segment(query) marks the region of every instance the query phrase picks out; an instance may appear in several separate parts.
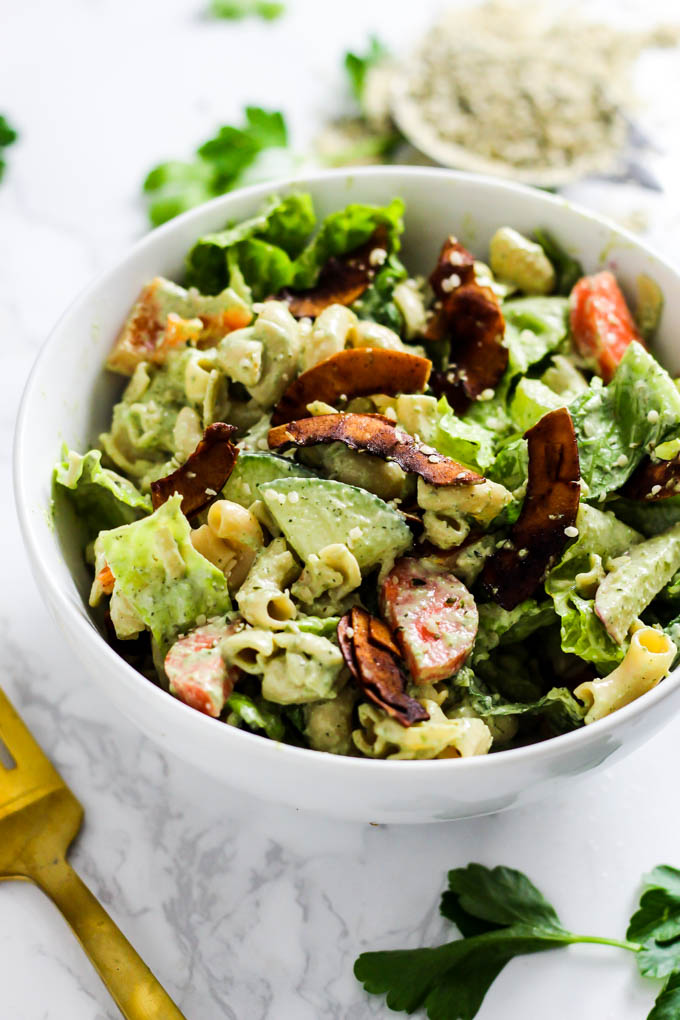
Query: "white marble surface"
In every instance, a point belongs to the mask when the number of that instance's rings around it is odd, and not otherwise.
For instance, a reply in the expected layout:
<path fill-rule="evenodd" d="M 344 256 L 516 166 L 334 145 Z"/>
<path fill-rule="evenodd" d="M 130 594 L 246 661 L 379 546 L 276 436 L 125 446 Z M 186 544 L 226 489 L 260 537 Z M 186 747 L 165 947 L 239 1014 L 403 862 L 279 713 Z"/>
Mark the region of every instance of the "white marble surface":
<path fill-rule="evenodd" d="M 0 63 L 0 106 L 20 128 L 23 140 L 8 153 L 10 168 L 0 189 L 0 428 L 2 583 L 0 611 L 0 681 L 86 808 L 86 824 L 73 853 L 74 864 L 192 1020 L 333 1020 L 391 1016 L 382 1000 L 366 997 L 352 977 L 352 960 L 363 948 L 431 944 L 445 936 L 435 907 L 446 869 L 474 860 L 525 869 L 555 902 L 568 925 L 587 932 L 623 935 L 641 873 L 660 861 L 680 865 L 680 820 L 677 809 L 680 719 L 631 759 L 543 807 L 468 822 L 418 828 L 374 827 L 332 822 L 253 801 L 211 783 L 114 717 L 49 619 L 29 572 L 14 517 L 10 481 L 11 435 L 22 382 L 50 325 L 80 288 L 147 228 L 138 198 L 140 178 L 154 160 L 181 155 L 250 99 L 286 109 L 301 148 L 329 107 L 340 104 L 339 54 L 346 44 L 361 45 L 369 28 L 401 46 L 440 4 L 423 0 L 410 12 L 391 2 L 290 0 L 291 14 L 276 25 L 212 23 L 200 17 L 201 0 L 0 0 L 3 57 Z M 51 904 L 27 884 L 0 885 L 0 1018 L 6 1020 L 114 1020 L 118 1013 Z M 657 986 L 637 979 L 633 961 L 609 949 L 586 948 L 514 962 L 490 992 L 480 1014 L 483 1020 L 506 1017 L 600 1020 L 638 1020 L 647 1014 Z M 643 212 L 653 241 L 671 257 L 680 258 L 678 177 L 680 140 L 659 84 L 680 86 L 677 55 L 645 57 L 640 71 L 641 121 L 653 130 L 666 154 L 652 157 L 653 167 L 669 190 L 663 195 L 595 181 L 571 190 L 572 195 L 620 218 Z M 608 12 L 636 14 L 633 2 L 601 4 Z M 670 1 L 655 8 L 668 17 L 676 6 Z"/>

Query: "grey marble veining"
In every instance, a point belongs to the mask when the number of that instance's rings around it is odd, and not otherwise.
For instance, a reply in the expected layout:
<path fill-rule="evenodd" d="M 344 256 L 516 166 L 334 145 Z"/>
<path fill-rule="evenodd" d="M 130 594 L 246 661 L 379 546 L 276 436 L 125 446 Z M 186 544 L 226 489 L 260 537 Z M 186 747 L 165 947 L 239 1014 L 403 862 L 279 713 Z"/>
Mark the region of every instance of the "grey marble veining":
<path fill-rule="evenodd" d="M 258 802 L 212 781 L 139 735 L 94 689 L 41 602 L 22 550 L 10 492 L 11 438 L 19 394 L 32 359 L 51 325 L 80 288 L 145 230 L 138 185 L 148 165 L 183 153 L 248 100 L 282 104 L 302 146 L 340 90 L 339 52 L 374 28 L 397 47 L 409 41 L 412 24 L 388 2 L 325 4 L 291 1 L 289 18 L 269 28 L 215 24 L 200 17 L 200 0 L 95 0 L 9 4 L 2 6 L 3 40 L 0 104 L 21 130 L 22 142 L 8 151 L 9 170 L 0 188 L 0 431 L 1 510 L 0 681 L 86 808 L 86 823 L 73 852 L 72 862 L 192 1020 L 364 1020 L 391 1015 L 381 1000 L 365 996 L 352 976 L 352 961 L 361 950 L 432 944 L 448 936 L 436 907 L 447 869 L 474 860 L 522 867 L 554 900 L 567 923 L 587 931 L 623 934 L 640 874 L 661 860 L 680 865 L 680 826 L 676 810 L 680 722 L 674 720 L 656 740 L 621 765 L 576 785 L 568 797 L 527 810 L 462 823 L 411 828 L 343 824 L 276 806 Z M 27 884 L 0 884 L 0 1020 L 115 1020 L 117 1013 L 60 917 L 43 897 Z M 481 1017 L 543 1018 L 548 1000 L 554 1020 L 567 1020 L 577 1007 L 584 1020 L 636 1020 L 646 1014 L 657 987 L 638 980 L 629 961 L 607 949 L 514 962 L 488 994 Z M 676 260 L 680 254 L 677 173 L 680 139 L 661 88 L 679 90 L 680 72 L 664 55 L 644 65 L 639 89 L 650 102 L 640 115 L 663 140 L 664 155 L 653 157 L 654 169 L 669 190 L 663 196 L 629 185 L 590 182 L 568 193 L 619 219 L 643 213 L 651 241 Z M 412 12 L 413 24 L 423 24 L 439 4 L 426 2 Z M 658 13 L 672 15 L 672 5 L 659 4 Z"/>

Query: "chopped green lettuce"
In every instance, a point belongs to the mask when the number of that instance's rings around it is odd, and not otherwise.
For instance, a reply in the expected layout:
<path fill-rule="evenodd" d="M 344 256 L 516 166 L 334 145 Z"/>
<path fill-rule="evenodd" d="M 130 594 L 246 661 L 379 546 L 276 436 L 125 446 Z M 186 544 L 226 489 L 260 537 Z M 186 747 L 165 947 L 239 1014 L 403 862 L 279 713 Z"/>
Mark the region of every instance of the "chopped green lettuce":
<path fill-rule="evenodd" d="M 351 307 L 360 319 L 372 320 L 388 327 L 398 334 L 402 333 L 404 326 L 404 320 L 402 314 L 393 298 L 394 290 L 396 286 L 407 278 L 407 271 L 397 256 L 392 252 L 383 266 L 377 273 L 369 287 Z"/>
<path fill-rule="evenodd" d="M 680 433 L 680 393 L 669 375 L 641 345 L 635 341 L 630 344 L 610 384 L 603 388 L 599 380 L 594 380 L 587 392 L 576 398 L 569 406 L 578 442 L 581 476 L 587 487 L 586 498 L 598 500 L 620 488 L 645 456 L 661 442 L 678 437 Z"/>
<path fill-rule="evenodd" d="M 680 494 L 656 501 L 641 501 L 618 498 L 611 504 L 615 514 L 632 527 L 638 530 L 648 537 L 655 535 L 680 522 Z"/>
<path fill-rule="evenodd" d="M 292 278 L 294 261 L 317 222 L 310 194 L 294 192 L 285 197 L 271 196 L 256 215 L 221 231 L 203 236 L 194 244 L 187 257 L 187 284 L 209 294 L 220 292 L 230 282 L 229 252 L 257 300 L 274 292 Z"/>
<path fill-rule="evenodd" d="M 515 491 L 526 483 L 528 476 L 528 447 L 527 442 L 524 438 L 520 437 L 509 441 L 501 447 L 492 466 L 486 474 L 492 480 L 502 484 L 511 491 Z"/>
<path fill-rule="evenodd" d="M 270 739 L 280 741 L 284 738 L 285 731 L 285 725 L 281 717 L 281 709 L 262 698 L 254 699 L 239 692 L 234 692 L 227 700 L 226 704 L 229 712 L 233 713 L 236 718 L 250 729 L 263 730 Z"/>
<path fill-rule="evenodd" d="M 54 481 L 68 492 L 69 499 L 91 538 L 103 529 L 108 529 L 131 523 L 141 517 L 151 513 L 152 508 L 150 498 L 142 494 L 130 480 L 111 470 L 101 466 L 101 450 L 91 450 L 83 456 L 63 446 L 61 461 L 55 466 Z"/>
<path fill-rule="evenodd" d="M 568 326 L 568 303 L 566 298 L 555 296 L 535 296 L 510 299 L 502 303 L 502 309 L 506 326 L 504 341 L 509 353 L 508 365 L 502 384 L 506 389 L 512 379 L 520 375 L 525 375 L 531 366 L 541 361 L 560 346 L 567 336 Z"/>
<path fill-rule="evenodd" d="M 472 657 L 474 663 L 487 659 L 492 651 L 499 645 L 511 644 L 524 640 L 538 629 L 555 623 L 556 618 L 553 606 L 550 602 L 537 603 L 535 599 L 527 599 L 511 610 L 507 610 L 495 603 L 478 604 L 479 624 Z"/>
<path fill-rule="evenodd" d="M 583 275 L 583 269 L 581 264 L 575 257 L 570 256 L 550 232 L 543 228 L 534 229 L 535 238 L 554 267 L 556 276 L 555 289 L 556 293 L 562 295 L 569 295 L 574 285 Z"/>
<path fill-rule="evenodd" d="M 232 608 L 225 574 L 195 550 L 190 538 L 191 527 L 180 508 L 181 496 L 177 493 L 149 516 L 113 530 L 101 531 L 95 545 L 96 555 L 102 554 L 115 578 L 115 593 L 126 600 L 132 610 L 150 631 L 158 646 L 164 651 L 182 633 L 211 617 L 224 614 Z"/>
<path fill-rule="evenodd" d="M 403 229 L 403 201 L 394 198 L 386 207 L 352 203 L 343 210 L 331 214 L 322 222 L 316 235 L 305 244 L 316 222 L 311 197 L 305 193 L 293 193 L 283 198 L 271 197 L 259 214 L 239 224 L 200 238 L 190 251 L 187 260 L 187 283 L 197 287 L 202 293 L 216 293 L 227 285 L 230 277 L 229 254 L 231 252 L 247 285 L 251 288 L 255 300 L 260 300 L 286 286 L 302 290 L 314 286 L 323 265 L 332 256 L 339 256 L 365 243 L 380 225 L 387 227 L 390 250 L 395 253 L 399 247 L 399 236 Z"/>
<path fill-rule="evenodd" d="M 509 700 L 499 693 L 495 692 L 468 667 L 463 667 L 456 676 L 454 684 L 465 692 L 467 702 L 476 714 L 483 718 L 505 716 L 542 716 L 552 731 L 556 733 L 565 732 L 580 726 L 583 722 L 586 710 L 574 697 L 568 689 L 563 687 L 554 687 L 546 693 L 527 701 L 517 701 Z"/>
<path fill-rule="evenodd" d="M 398 252 L 400 245 L 400 236 L 403 231 L 404 202 L 395 197 L 384 207 L 356 203 L 348 205 L 345 209 L 328 215 L 321 224 L 318 232 L 297 259 L 291 285 L 301 289 L 311 287 L 316 283 L 320 269 L 331 256 L 339 256 L 356 248 L 368 241 L 376 229 L 381 226 L 386 227 L 389 252 Z"/>
<path fill-rule="evenodd" d="M 495 461 L 495 436 L 492 431 L 473 421 L 467 421 L 457 417 L 444 396 L 437 402 L 437 411 L 440 415 L 431 441 L 438 451 L 483 473 Z"/>
<path fill-rule="evenodd" d="M 524 377 L 519 380 L 510 405 L 510 414 L 517 428 L 524 432 L 531 428 L 547 413 L 558 408 L 566 406 L 566 401 L 555 393 L 547 386 L 539 380 Z"/>
<path fill-rule="evenodd" d="M 604 564 L 610 559 L 619 556 L 641 541 L 643 537 L 608 512 L 604 512 L 585 504 L 581 504 L 577 518 L 578 537 L 570 544 L 559 562 L 549 573 L 545 582 L 545 591 L 552 597 L 556 611 L 561 619 L 561 645 L 564 652 L 575 654 L 592 663 L 603 673 L 609 672 L 621 661 L 625 653 L 625 645 L 614 642 L 595 612 L 594 594 L 604 573 Z"/>

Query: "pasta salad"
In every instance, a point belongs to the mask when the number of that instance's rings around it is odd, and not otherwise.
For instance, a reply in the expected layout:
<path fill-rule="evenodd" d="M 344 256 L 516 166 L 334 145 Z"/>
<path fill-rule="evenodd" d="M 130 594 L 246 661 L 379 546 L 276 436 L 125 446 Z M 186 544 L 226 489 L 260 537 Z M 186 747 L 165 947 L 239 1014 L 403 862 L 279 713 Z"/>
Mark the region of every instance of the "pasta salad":
<path fill-rule="evenodd" d="M 399 198 L 382 207 L 354 204 L 317 222 L 310 195 L 272 196 L 257 216 L 198 239 L 188 254 L 182 285 L 158 276 L 142 288 L 105 365 L 126 380 L 107 429 L 84 455 L 64 447 L 54 477 L 55 508 L 76 514 L 93 577 L 90 604 L 117 651 L 146 676 L 196 711 L 268 738 L 335 754 L 392 759 L 464 758 L 534 742 L 592 723 L 645 694 L 674 668 L 680 634 L 680 389 L 650 351 L 664 300 L 653 279 L 639 277 L 633 314 L 612 272 L 589 274 L 539 226 L 530 237 L 500 225 L 485 252 L 472 253 L 453 235 L 445 237 L 427 279 L 410 276 L 400 257 L 404 208 Z"/>

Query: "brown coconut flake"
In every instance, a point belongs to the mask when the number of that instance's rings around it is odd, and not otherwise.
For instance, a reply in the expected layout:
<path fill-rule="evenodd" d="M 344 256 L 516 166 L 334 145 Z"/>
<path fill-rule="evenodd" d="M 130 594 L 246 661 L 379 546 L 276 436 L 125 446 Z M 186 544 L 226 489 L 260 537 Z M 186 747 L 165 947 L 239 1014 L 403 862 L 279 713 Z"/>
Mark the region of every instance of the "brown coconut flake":
<path fill-rule="evenodd" d="M 406 677 L 400 665 L 400 657 L 389 631 L 385 625 L 360 607 L 354 607 L 339 620 L 337 631 L 340 649 L 351 674 L 366 696 L 404 727 L 409 727 L 414 723 L 429 719 L 429 714 L 420 702 L 406 694 Z"/>
<path fill-rule="evenodd" d="M 548 569 L 563 550 L 568 540 L 564 530 L 574 526 L 579 506 L 580 490 L 580 475 L 577 442 L 570 414 L 566 408 L 559 408 L 543 416 L 540 421 L 525 433 L 528 444 L 529 461 L 526 497 L 520 515 L 510 533 L 510 544 L 497 549 L 485 565 L 481 578 L 483 589 L 491 600 L 510 610 L 532 595 L 543 580 Z"/>
<path fill-rule="evenodd" d="M 151 483 L 152 504 L 155 511 L 177 491 L 182 496 L 181 509 L 186 516 L 192 515 L 206 505 L 219 493 L 230 476 L 240 451 L 231 443 L 231 438 L 237 431 L 236 426 L 217 421 L 207 427 L 201 440 L 183 465 L 170 474 Z"/>
<path fill-rule="evenodd" d="M 405 471 L 416 474 L 432 485 L 473 485 L 483 482 L 484 478 L 462 465 L 443 455 L 433 454 L 429 447 L 427 454 L 412 437 L 384 416 L 376 414 L 350 414 L 322 415 L 295 421 L 271 429 L 268 435 L 269 447 L 274 450 L 282 450 L 295 446 L 301 447 L 339 442 L 356 451 L 369 453 L 397 464 Z"/>
<path fill-rule="evenodd" d="M 392 396 L 402 393 L 421 393 L 426 387 L 432 366 L 428 359 L 406 352 L 376 348 L 358 348 L 343 350 L 319 362 L 291 383 L 276 406 L 272 415 L 272 426 L 308 416 L 307 405 L 313 401 L 320 401 L 333 406 L 343 396 L 349 399 L 378 393 Z"/>

